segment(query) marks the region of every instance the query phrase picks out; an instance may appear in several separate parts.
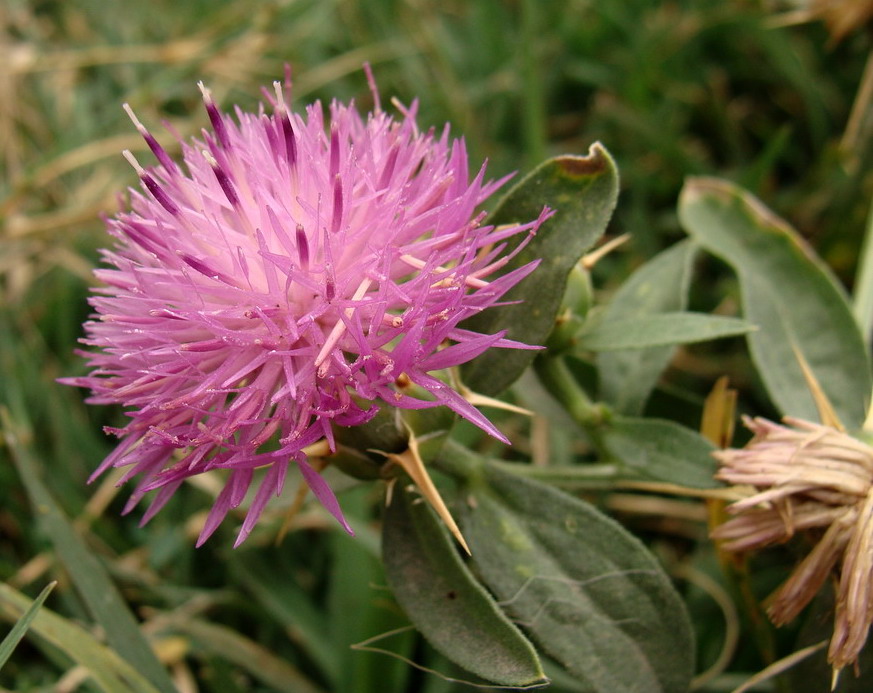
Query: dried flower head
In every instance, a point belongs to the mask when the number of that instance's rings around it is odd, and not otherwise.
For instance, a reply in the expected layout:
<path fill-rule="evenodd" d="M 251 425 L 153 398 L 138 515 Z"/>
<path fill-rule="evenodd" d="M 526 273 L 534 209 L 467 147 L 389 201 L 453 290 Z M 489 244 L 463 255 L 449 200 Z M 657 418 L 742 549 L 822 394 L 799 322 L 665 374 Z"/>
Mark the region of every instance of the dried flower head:
<path fill-rule="evenodd" d="M 797 532 L 808 533 L 817 539 L 817 544 L 773 596 L 767 612 L 777 626 L 794 619 L 816 594 L 829 576 L 836 571 L 839 579 L 836 603 L 835 626 L 827 657 L 836 671 L 856 661 L 873 622 L 873 448 L 832 427 L 791 418 L 785 418 L 786 427 L 762 418 L 747 419 L 743 422 L 755 435 L 745 448 L 720 451 L 716 455 L 722 465 L 716 476 L 732 484 L 753 486 L 755 490 L 747 497 L 729 506 L 728 511 L 735 516 L 713 532 L 713 537 L 723 541 L 723 548 L 734 551 L 745 551 L 787 541 Z"/>
<path fill-rule="evenodd" d="M 332 490 L 306 460 L 304 448 L 323 439 L 333 446 L 332 425 L 351 426 L 368 421 L 382 404 L 411 409 L 445 405 L 498 438 L 504 439 L 488 420 L 433 372 L 459 365 L 494 347 L 525 348 L 499 334 L 479 334 L 459 327 L 459 322 L 489 307 L 535 268 L 535 262 L 488 281 L 526 242 L 549 213 L 527 223 L 499 228 L 485 225 L 477 207 L 505 181 L 485 182 L 484 166 L 471 181 L 464 141 L 450 138 L 448 130 L 419 132 L 415 105 L 399 108 L 397 121 L 382 109 L 374 86 L 375 110 L 363 118 L 352 104 L 331 103 L 327 124 L 319 102 L 307 107 L 304 117 L 285 106 L 290 80 L 264 93 L 269 105 L 252 114 L 236 109 L 236 119 L 220 111 L 201 84 L 212 131 L 181 145 L 183 164 L 175 162 L 126 106 L 133 121 L 158 160 L 157 167 L 145 169 L 125 151 L 140 178 L 142 191 L 131 191 L 130 208 L 107 222 L 116 247 L 102 253 L 110 268 L 94 272 L 103 285 L 90 301 L 97 314 L 85 326 L 91 375 L 62 381 L 92 389 L 91 404 L 124 404 L 132 421 L 114 432 L 122 440 L 94 475 L 113 467 L 129 467 L 122 481 L 141 476 L 125 510 L 129 512 L 148 491 L 157 492 L 142 521 L 152 518 L 186 478 L 214 469 L 228 469 L 227 481 L 205 523 L 198 545 L 242 502 L 258 468 L 267 467 L 236 542 L 246 539 L 271 496 L 280 495 L 291 460 L 320 501 L 348 529 Z M 526 235 L 513 252 L 506 255 L 507 238 Z M 409 382 L 430 393 L 428 400 L 409 393 Z"/>

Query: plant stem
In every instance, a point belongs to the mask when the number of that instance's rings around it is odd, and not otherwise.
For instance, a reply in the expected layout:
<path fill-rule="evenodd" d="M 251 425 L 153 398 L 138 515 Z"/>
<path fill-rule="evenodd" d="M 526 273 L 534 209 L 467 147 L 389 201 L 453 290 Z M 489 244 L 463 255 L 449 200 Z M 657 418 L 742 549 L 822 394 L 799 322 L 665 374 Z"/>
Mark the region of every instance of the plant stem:
<path fill-rule="evenodd" d="M 579 385 L 562 357 L 542 356 L 534 360 L 535 370 L 542 383 L 554 398 L 563 406 L 573 419 L 583 427 L 593 437 L 598 438 L 597 430 L 609 415 L 608 410 L 602 405 L 594 403 L 588 395 Z"/>
<path fill-rule="evenodd" d="M 607 463 L 588 463 L 570 466 L 565 465 L 557 466 L 541 466 L 523 463 L 517 463 L 491 460 L 492 464 L 504 471 L 526 478 L 555 485 L 565 489 L 613 489 L 620 470 L 615 464 Z"/>
<path fill-rule="evenodd" d="M 469 480 L 481 475 L 483 466 L 486 462 L 506 472 L 526 478 L 552 484 L 567 489 L 609 489 L 613 487 L 619 474 L 617 465 L 609 463 L 590 463 L 568 466 L 541 466 L 520 462 L 506 462 L 498 459 L 484 458 L 455 440 L 449 438 L 439 456 L 434 462 L 441 471 L 457 478 Z"/>

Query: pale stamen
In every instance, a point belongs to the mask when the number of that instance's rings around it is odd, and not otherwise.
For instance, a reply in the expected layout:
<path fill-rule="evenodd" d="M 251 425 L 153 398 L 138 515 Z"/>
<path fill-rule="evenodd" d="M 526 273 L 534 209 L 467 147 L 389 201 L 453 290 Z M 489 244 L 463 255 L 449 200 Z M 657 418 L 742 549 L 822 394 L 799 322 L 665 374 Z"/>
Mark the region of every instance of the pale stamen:
<path fill-rule="evenodd" d="M 400 260 L 413 267 L 420 270 L 424 269 L 427 265 L 427 263 L 408 254 L 404 254 L 399 257 Z M 475 288 L 483 288 L 489 285 L 489 283 L 473 276 L 464 276 L 464 282 L 468 287 Z M 433 271 L 442 272 L 447 272 L 450 270 L 442 266 L 437 266 Z M 446 280 L 442 280 L 434 285 L 445 283 Z"/>
<path fill-rule="evenodd" d="M 346 322 L 340 319 L 334 326 L 321 349 L 315 361 L 315 364 L 319 377 L 323 377 L 326 372 L 326 366 L 325 362 L 330 353 L 334 348 L 343 334 L 346 328 Z M 351 301 L 358 301 L 364 296 L 372 283 L 370 279 L 364 279 L 361 283 L 352 297 Z M 345 310 L 345 315 L 348 319 L 354 314 L 354 307 L 350 307 Z"/>

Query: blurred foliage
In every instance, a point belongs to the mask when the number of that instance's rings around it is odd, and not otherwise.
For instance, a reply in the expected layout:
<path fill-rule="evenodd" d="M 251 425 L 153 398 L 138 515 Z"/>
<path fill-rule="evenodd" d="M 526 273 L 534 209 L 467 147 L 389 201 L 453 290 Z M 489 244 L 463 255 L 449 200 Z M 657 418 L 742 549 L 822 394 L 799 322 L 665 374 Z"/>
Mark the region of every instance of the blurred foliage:
<path fill-rule="evenodd" d="M 54 378 L 81 372 L 83 365 L 74 353 L 98 248 L 107 243 L 98 217 L 117 208 L 116 196 L 136 179 L 118 152 L 147 149 L 119 106 L 126 101 L 172 151 L 173 137 L 162 135 L 161 120 L 186 137 L 208 123 L 195 82 L 205 80 L 220 103 L 253 107 L 260 86 L 282 77 L 285 62 L 293 68 L 296 105 L 321 97 L 372 102 L 360 65 L 372 63 L 383 100 L 420 101 L 422 125 L 450 123 L 467 140 L 473 162 L 488 157 L 492 176 L 529 171 L 547 155 L 585 152 L 594 140 L 605 142 L 621 170 L 622 193 L 609 233 L 632 232 L 631 248 L 602 260 L 593 270 L 596 285 L 612 290 L 638 265 L 680 237 L 675 203 L 686 175 L 718 175 L 750 189 L 810 240 L 845 283 L 850 283 L 873 187 L 873 135 L 869 27 L 857 26 L 832 41 L 824 24 L 786 21 L 788 3 L 696 0 L 447 0 L 307 0 L 108 3 L 98 0 L 5 0 L 0 9 L 0 406 L 7 408 L 49 491 L 116 582 L 180 691 L 268 691 L 299 676 L 316 690 L 343 692 L 402 690 L 440 693 L 464 689 L 375 653 L 350 650 L 347 646 L 406 623 L 387 591 L 378 556 L 379 489 L 365 486 L 342 494 L 358 539 L 341 538 L 324 512 L 306 508 L 277 549 L 275 545 L 292 493 L 241 549 L 231 551 L 233 527 L 223 527 L 203 549 L 192 549 L 199 526 L 219 487 L 207 477 L 189 485 L 143 530 L 134 516 L 121 517 L 113 476 L 83 483 L 111 447 L 100 428 L 121 419 L 120 411 L 84 407 L 81 393 L 55 385 Z M 644 539 L 668 567 L 689 577 L 683 589 L 695 624 L 701 669 L 716 661 L 724 630 L 711 598 L 726 589 L 748 606 L 783 579 L 785 559 L 760 558 L 751 596 L 722 585 L 711 547 L 693 550 L 705 537 L 705 511 L 697 504 L 642 506 L 615 494 L 594 499 Z M 34 598 L 51 579 L 60 581 L 40 612 L 88 624 L 90 614 L 35 516 L 11 460 L 8 428 L 0 447 L 0 580 Z M 99 690 L 66 653 L 45 637 L 27 635 L 0 673 L 0 686 L 14 690 Z M 680 416 L 708 378 L 727 370 L 739 385 L 757 387 L 742 349 L 730 344 L 717 351 L 681 351 L 655 404 Z M 521 453 L 565 459 L 589 454 L 582 434 L 540 391 L 526 385 L 525 399 L 543 413 L 530 424 L 507 414 L 499 423 Z M 736 616 L 754 637 L 741 642 L 730 671 L 711 690 L 723 690 L 790 650 L 794 631 L 770 632 L 751 606 Z M 691 307 L 707 306 L 735 290 L 723 267 L 709 260 Z M 394 637 L 391 650 L 455 677 L 459 674 L 409 633 Z M 2 613 L 10 626 L 22 614 Z M 545 435 L 547 417 L 559 423 Z"/>

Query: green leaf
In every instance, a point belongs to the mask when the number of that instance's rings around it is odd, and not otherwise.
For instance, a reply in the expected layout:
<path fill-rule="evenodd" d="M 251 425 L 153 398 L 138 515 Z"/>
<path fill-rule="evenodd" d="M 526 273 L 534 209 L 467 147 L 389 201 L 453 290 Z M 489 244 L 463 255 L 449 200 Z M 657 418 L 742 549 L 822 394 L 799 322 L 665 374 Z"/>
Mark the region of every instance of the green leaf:
<path fill-rule="evenodd" d="M 452 540 L 429 506 L 413 492 L 401 488 L 398 483 L 385 515 L 383 535 L 383 558 L 387 577 L 397 599 L 415 626 L 438 651 L 465 669 L 498 685 L 526 687 L 546 682 L 538 657 L 531 644 L 500 610 L 491 595 L 479 584 L 461 559 Z"/>
<path fill-rule="evenodd" d="M 114 651 L 99 642 L 86 630 L 43 606 L 31 621 L 31 631 L 61 650 L 75 662 L 87 669 L 98 688 L 106 693 L 158 693 L 157 689 L 133 666 Z M 18 619 L 32 605 L 29 597 L 0 582 L 0 616 L 9 619 Z"/>
<path fill-rule="evenodd" d="M 608 351 L 647 348 L 692 343 L 745 334 L 756 329 L 754 325 L 739 319 L 700 313 L 682 312 L 670 312 L 660 314 L 597 322 L 591 328 L 586 327 L 578 337 L 576 351 Z"/>
<path fill-rule="evenodd" d="M 12 653 L 26 633 L 37 613 L 54 587 L 56 586 L 57 582 L 51 582 L 46 586 L 21 617 L 0 644 L 0 670 L 5 665 Z"/>
<path fill-rule="evenodd" d="M 161 691 L 172 693 L 177 690 L 141 632 L 136 621 L 100 561 L 92 554 L 41 480 L 35 462 L 20 438 L 21 429 L 14 426 L 6 410 L 0 407 L 0 417 L 6 442 L 10 450 L 12 459 L 25 486 L 36 516 L 50 539 L 61 561 L 96 622 L 104 628 L 108 643 L 123 658 L 150 680 Z"/>
<path fill-rule="evenodd" d="M 685 309 L 696 248 L 691 241 L 683 241 L 664 251 L 635 271 L 621 286 L 603 312 L 603 323 L 641 318 Z M 609 404 L 617 411 L 630 415 L 640 414 L 660 375 L 671 359 L 674 349 L 671 345 L 643 349 L 601 353 L 597 355 L 601 399 Z"/>
<path fill-rule="evenodd" d="M 720 486 L 713 478 L 717 466 L 712 454 L 714 447 L 711 443 L 694 431 L 672 421 L 646 418 L 614 417 L 606 426 L 601 439 L 603 444 L 618 463 L 634 477 L 670 483 L 697 488 L 714 488 Z"/>
<path fill-rule="evenodd" d="M 845 293 L 828 268 L 788 224 L 775 216 L 750 194 L 725 181 L 699 178 L 690 180 L 681 192 L 679 210 L 680 220 L 687 232 L 701 245 L 730 264 L 740 280 L 744 317 L 761 328 L 747 336 L 752 358 L 771 397 L 782 413 L 816 421 L 819 415 L 799 365 L 795 349 L 804 357 L 843 424 L 850 429 L 858 429 L 863 423 L 872 387 L 870 366 L 859 330 L 853 318 Z"/>
<path fill-rule="evenodd" d="M 545 204 L 556 211 L 554 216 L 542 224 L 535 238 L 503 270 L 503 274 L 537 259 L 542 261 L 534 273 L 506 294 L 505 300 L 522 302 L 491 308 L 462 323 L 462 327 L 484 333 L 493 333 L 506 329 L 508 338 L 533 345 L 542 345 L 553 328 L 562 300 L 570 271 L 603 233 L 615 207 L 618 191 L 618 173 L 611 155 L 598 143 L 594 143 L 586 157 L 564 155 L 544 162 L 512 188 L 489 219 L 494 224 L 523 223 L 537 218 Z M 492 349 L 462 367 L 462 380 L 473 390 L 488 395 L 497 394 L 514 382 L 531 362 L 537 351 Z"/>
<path fill-rule="evenodd" d="M 647 693 L 688 691 L 695 656 L 690 625 L 682 602 L 663 570 L 642 544 L 614 521 L 585 503 L 551 487 L 501 471 L 495 465 L 487 464 L 468 483 L 470 499 L 461 521 L 472 549 L 472 560 L 479 574 L 513 619 L 529 632 L 545 653 L 558 662 L 582 684 L 581 690 L 600 693 L 629 692 Z"/>

